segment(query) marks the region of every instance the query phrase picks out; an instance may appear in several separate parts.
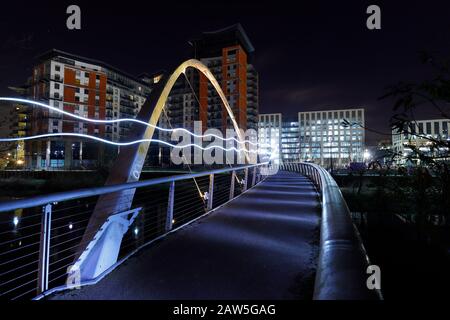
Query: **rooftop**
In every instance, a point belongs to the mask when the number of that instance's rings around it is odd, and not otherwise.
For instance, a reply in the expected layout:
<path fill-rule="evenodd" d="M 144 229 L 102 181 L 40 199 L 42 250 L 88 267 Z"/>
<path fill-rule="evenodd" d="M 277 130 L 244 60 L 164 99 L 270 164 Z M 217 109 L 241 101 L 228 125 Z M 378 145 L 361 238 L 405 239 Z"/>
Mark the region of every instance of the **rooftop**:
<path fill-rule="evenodd" d="M 148 84 L 141 80 L 141 79 L 121 70 L 109 64 L 102 61 L 81 56 L 63 51 L 56 49 L 52 49 L 36 57 L 37 61 L 42 62 L 59 56 L 62 57 L 74 60 L 91 64 L 100 66 L 109 70 L 113 71 L 139 83 L 143 85 L 147 86 Z"/>
<path fill-rule="evenodd" d="M 241 45 L 247 54 L 252 54 L 255 50 L 246 33 L 241 24 L 239 23 L 214 31 L 203 32 L 198 36 L 188 42 L 194 47 L 195 53 L 202 57 L 209 57 L 222 52 L 220 50 L 225 47 L 237 45 Z"/>

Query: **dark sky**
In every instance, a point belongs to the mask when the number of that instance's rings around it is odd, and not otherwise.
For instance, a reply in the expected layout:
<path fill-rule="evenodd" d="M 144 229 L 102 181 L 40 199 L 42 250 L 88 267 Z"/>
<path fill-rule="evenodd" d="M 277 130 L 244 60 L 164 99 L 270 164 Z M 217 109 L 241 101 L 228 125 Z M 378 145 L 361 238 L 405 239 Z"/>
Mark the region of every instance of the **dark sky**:
<path fill-rule="evenodd" d="M 385 87 L 401 80 L 414 81 L 428 79 L 431 75 L 428 68 L 419 63 L 418 53 L 424 50 L 448 57 L 450 49 L 450 5 L 448 1 L 289 1 L 177 1 L 118 1 L 71 1 L 14 1 L 9 4 L 2 1 L 0 15 L 0 95 L 11 94 L 6 87 L 23 83 L 31 73 L 33 57 L 52 48 L 58 49 L 104 61 L 132 74 L 149 73 L 162 69 L 170 70 L 188 57 L 189 47 L 187 40 L 203 31 L 212 31 L 238 22 L 242 24 L 255 48 L 254 63 L 260 75 L 260 113 L 281 112 L 287 115 L 294 115 L 299 111 L 353 107 L 366 107 L 366 126 L 388 132 L 388 121 L 392 113 L 392 101 L 378 99 L 385 91 Z M 82 31 L 70 31 L 66 29 L 66 6 L 77 3 L 82 9 Z M 371 4 L 379 4 L 382 12 L 382 29 L 373 31 L 366 29 L 366 7 Z M 382 137 L 369 134 L 367 142 L 372 143 Z M 436 117 L 431 110 L 420 113 L 424 117 Z"/>

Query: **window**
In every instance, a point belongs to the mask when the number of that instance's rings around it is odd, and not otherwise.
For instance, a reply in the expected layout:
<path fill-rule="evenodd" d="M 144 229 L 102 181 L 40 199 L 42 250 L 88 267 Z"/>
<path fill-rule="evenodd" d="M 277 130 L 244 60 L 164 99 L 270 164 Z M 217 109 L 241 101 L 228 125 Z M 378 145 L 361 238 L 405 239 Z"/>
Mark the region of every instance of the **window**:
<path fill-rule="evenodd" d="M 431 122 L 427 122 L 426 125 L 426 134 L 431 134 Z"/>
<path fill-rule="evenodd" d="M 434 122 L 434 133 L 435 135 L 439 135 L 440 131 L 439 133 L 439 122 Z"/>
<path fill-rule="evenodd" d="M 448 122 L 444 121 L 443 123 L 442 121 L 442 126 L 443 134 L 446 135 L 448 134 Z"/>
<path fill-rule="evenodd" d="M 54 88 L 56 89 L 60 89 L 60 84 L 58 83 L 54 83 Z"/>
<path fill-rule="evenodd" d="M 55 67 L 55 71 L 59 72 L 61 69 L 59 65 L 56 65 Z"/>
<path fill-rule="evenodd" d="M 88 78 L 89 78 L 90 74 L 87 72 L 85 72 L 85 77 Z"/>

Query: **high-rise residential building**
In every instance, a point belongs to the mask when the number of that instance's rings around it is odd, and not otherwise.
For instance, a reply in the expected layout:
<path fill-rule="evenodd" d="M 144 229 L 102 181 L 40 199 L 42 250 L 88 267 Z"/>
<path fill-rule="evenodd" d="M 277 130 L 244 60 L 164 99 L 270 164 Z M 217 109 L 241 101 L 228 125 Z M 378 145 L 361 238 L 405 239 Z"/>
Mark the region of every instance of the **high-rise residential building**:
<path fill-rule="evenodd" d="M 230 104 L 239 127 L 245 130 L 249 128 L 257 130 L 258 102 L 258 75 L 251 62 L 255 50 L 241 24 L 236 24 L 216 31 L 202 33 L 199 37 L 193 38 L 190 42 L 193 48 L 194 58 L 198 59 L 208 66 L 213 74 L 219 82 Z M 200 120 L 209 127 L 217 128 L 220 123 L 222 129 L 231 128 L 231 123 L 228 115 L 220 100 L 211 85 L 204 76 L 200 74 L 199 85 L 199 94 L 200 106 L 199 110 Z"/>
<path fill-rule="evenodd" d="M 192 56 L 199 60 L 207 66 L 220 84 L 232 109 L 237 122 L 240 128 L 245 130 L 249 128 L 257 130 L 258 112 L 258 75 L 254 67 L 251 63 L 254 48 L 241 25 L 237 24 L 223 29 L 211 32 L 204 32 L 198 37 L 194 38 L 189 41 L 193 51 Z M 230 119 L 218 95 L 206 77 L 196 71 L 188 69 L 185 78 L 181 77 L 177 82 L 172 91 L 166 108 L 167 116 L 164 121 L 170 122 L 172 126 L 182 126 L 186 128 L 192 128 L 194 121 L 202 121 L 203 129 L 212 128 L 220 129 L 223 133 L 228 128 L 233 128 Z"/>
<path fill-rule="evenodd" d="M 204 32 L 199 36 L 188 41 L 192 48 L 192 57 L 199 60 L 207 66 L 219 83 L 229 103 L 239 127 L 244 130 L 249 129 L 257 130 L 258 124 L 258 75 L 252 63 L 254 48 L 241 25 L 237 24 L 223 29 L 211 32 Z M 226 129 L 234 129 L 229 116 L 219 96 L 207 78 L 196 70 L 188 68 L 185 74 L 178 79 L 171 91 L 159 122 L 160 126 L 166 128 L 177 128 L 182 127 L 193 131 L 196 120 L 201 122 L 203 132 L 208 129 L 218 129 L 226 136 Z M 170 147 L 159 146 L 159 156 L 161 160 L 159 166 L 169 162 Z M 160 132 L 159 139 L 170 142 L 170 133 Z"/>
<path fill-rule="evenodd" d="M 430 147 L 431 143 L 428 138 L 447 141 L 450 140 L 449 134 L 450 120 L 448 119 L 435 119 L 433 120 L 418 120 L 410 124 L 409 128 L 403 133 L 397 133 L 397 130 L 392 129 L 392 147 L 394 152 L 403 155 L 403 157 L 397 157 L 397 164 L 420 164 L 420 159 L 413 159 L 412 163 L 406 161 L 408 155 L 411 155 L 412 151 L 411 145 L 417 148 L 422 152 L 430 156 L 439 156 L 446 160 L 450 157 L 448 148 L 434 148 L 433 151 Z"/>
<path fill-rule="evenodd" d="M 313 162 L 325 167 L 332 168 L 343 167 L 353 162 L 364 162 L 365 138 L 365 125 L 364 108 L 358 109 L 347 109 L 320 111 L 299 112 L 298 116 L 299 126 L 300 148 L 300 160 L 303 161 Z M 343 125 L 345 119 L 351 125 Z"/>
<path fill-rule="evenodd" d="M 38 63 L 34 66 L 28 94 L 35 100 L 43 101 L 56 108 L 85 117 L 93 119 L 105 119 L 134 118 L 139 111 L 150 91 L 150 84 L 132 76 L 103 62 L 56 50 L 52 50 L 38 57 Z M 25 144 L 25 157 L 27 167 L 41 168 L 58 167 L 88 167 L 101 165 L 105 158 L 105 146 L 86 140 L 75 138 L 71 139 L 54 137 L 46 140 L 33 141 Z M 99 124 L 83 122 L 40 107 L 33 107 L 31 129 L 32 134 L 59 133 L 59 132 L 88 134 L 114 141 L 120 141 L 126 136 L 131 124 L 125 122 L 110 124 Z"/>

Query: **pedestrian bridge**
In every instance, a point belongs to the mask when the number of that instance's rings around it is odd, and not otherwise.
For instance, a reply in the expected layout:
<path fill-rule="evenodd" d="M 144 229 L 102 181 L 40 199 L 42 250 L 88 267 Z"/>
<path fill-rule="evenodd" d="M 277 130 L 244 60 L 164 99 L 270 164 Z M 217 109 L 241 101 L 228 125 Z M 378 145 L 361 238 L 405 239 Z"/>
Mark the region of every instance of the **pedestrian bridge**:
<path fill-rule="evenodd" d="M 80 190 L 8 202 L 0 204 L 0 213 L 13 215 L 20 211 L 21 217 L 17 227 L 18 236 L 6 244 L 2 243 L 0 279 L 0 296 L 11 299 L 29 298 L 42 299 L 375 299 L 381 296 L 378 292 L 367 289 L 366 283 L 369 261 L 358 235 L 352 224 L 348 209 L 338 187 L 328 172 L 319 166 L 306 163 L 295 163 L 276 168 L 264 164 L 243 166 L 102 187 L 88 190 Z M 100 196 L 133 190 L 131 211 L 115 213 L 97 230 L 89 230 L 88 221 Z M 82 242 L 88 233 L 93 234 L 92 240 L 87 243 Z"/>
<path fill-rule="evenodd" d="M 281 172 L 270 177 L 232 201 L 188 226 L 166 237 L 161 241 L 145 249 L 122 265 L 95 285 L 84 287 L 80 290 L 73 290 L 51 297 L 58 299 L 277 299 L 312 298 L 314 277 L 318 257 L 320 204 L 318 194 L 313 185 L 307 178 L 296 173 Z"/>

